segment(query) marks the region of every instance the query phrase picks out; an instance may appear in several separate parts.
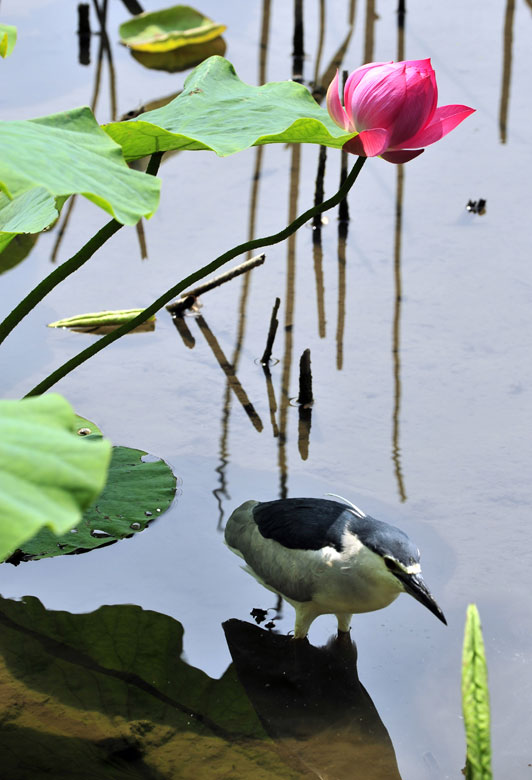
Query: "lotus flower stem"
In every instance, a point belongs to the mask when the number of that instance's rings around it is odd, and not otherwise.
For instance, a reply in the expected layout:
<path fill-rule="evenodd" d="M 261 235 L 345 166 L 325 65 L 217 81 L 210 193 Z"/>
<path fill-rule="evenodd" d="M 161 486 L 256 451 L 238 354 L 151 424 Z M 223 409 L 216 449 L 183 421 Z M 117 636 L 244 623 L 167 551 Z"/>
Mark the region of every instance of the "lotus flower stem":
<path fill-rule="evenodd" d="M 39 283 L 9 314 L 0 325 L 0 344 L 19 323 L 27 315 L 60 283 L 89 260 L 100 247 L 124 225 L 113 218 L 105 225 L 74 255 L 59 266 Z M 157 152 L 151 156 L 146 172 L 151 175 L 156 175 L 161 161 L 162 153 Z"/>
<path fill-rule="evenodd" d="M 366 157 L 359 157 L 340 189 L 329 199 L 307 210 L 281 231 L 265 237 L 251 240 L 238 245 L 227 251 L 206 265 L 184 278 L 164 293 L 140 314 L 130 321 L 102 338 L 67 361 L 27 393 L 26 397 L 44 393 L 57 382 L 91 357 L 147 320 L 172 300 L 193 284 L 218 270 L 225 263 L 246 252 L 276 244 L 286 239 L 317 214 L 323 213 L 337 205 L 347 194 L 355 182 L 366 160 Z"/>

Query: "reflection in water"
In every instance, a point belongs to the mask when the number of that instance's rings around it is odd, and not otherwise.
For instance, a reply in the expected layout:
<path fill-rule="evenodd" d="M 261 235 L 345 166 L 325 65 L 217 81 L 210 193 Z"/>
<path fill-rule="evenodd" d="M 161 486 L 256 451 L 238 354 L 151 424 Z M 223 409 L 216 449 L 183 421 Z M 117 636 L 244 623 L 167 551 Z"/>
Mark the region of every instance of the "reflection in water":
<path fill-rule="evenodd" d="M 318 91 L 321 85 L 319 82 L 319 74 L 321 63 L 325 33 L 326 9 L 326 5 L 325 0 L 319 0 L 319 18 L 317 50 L 316 52 L 315 59 L 314 75 L 312 85 L 314 91 Z"/>
<path fill-rule="evenodd" d="M 90 103 L 91 111 L 95 114 L 100 92 L 103 58 L 106 54 L 109 67 L 109 77 L 111 108 L 111 121 L 115 121 L 117 113 L 116 80 L 111 48 L 106 29 L 108 0 L 103 0 L 101 8 L 96 0 L 94 0 L 94 5 L 97 15 L 100 28 L 99 33 L 99 44 L 92 97 Z M 75 193 L 70 198 L 62 217 L 62 221 L 58 221 L 57 236 L 50 257 L 52 263 L 56 262 L 63 237 L 70 220 L 76 200 Z M 143 233 L 137 227 L 137 233 L 139 237 L 142 257 L 148 256 L 142 253 L 146 248 Z"/>
<path fill-rule="evenodd" d="M 105 606 L 87 615 L 46 610 L 36 598 L 26 597 L 23 602 L 0 599 L 0 699 L 2 776 L 11 780 L 55 780 L 120 779 L 159 780 L 166 778 L 197 778 L 217 780 L 221 777 L 261 777 L 270 780 L 298 777 L 294 763 L 283 758 L 263 727 L 231 665 L 220 679 L 212 679 L 183 660 L 183 627 L 173 618 L 132 605 Z"/>
<path fill-rule="evenodd" d="M 111 117 L 111 121 L 116 122 L 117 114 L 116 79 L 111 47 L 106 28 L 107 16 L 108 0 L 102 0 L 101 7 L 98 2 L 94 0 L 93 4 L 97 15 L 100 28 L 101 45 L 106 56 L 108 64 L 109 70 L 110 105 Z M 95 106 L 96 104 L 96 91 L 93 98 Z"/>
<path fill-rule="evenodd" d="M 347 197 L 340 202 L 338 210 L 338 303 L 337 318 L 336 341 L 336 364 L 337 370 L 342 370 L 343 366 L 343 344 L 345 325 L 346 279 L 346 249 L 348 232 L 349 216 Z M 340 177 L 340 182 L 339 186 L 342 186 L 348 174 L 347 169 L 347 162 L 348 154 L 342 149 L 341 154 Z M 348 72 L 343 70 L 343 88 L 348 76 Z"/>
<path fill-rule="evenodd" d="M 293 57 L 292 80 L 303 84 L 304 45 L 303 5 L 303 0 L 294 0 L 294 22 L 293 45 Z"/>
<path fill-rule="evenodd" d="M 392 457 L 400 501 L 404 503 L 407 499 L 401 465 L 399 438 L 401 398 L 400 349 L 400 335 L 402 292 L 401 263 L 402 229 L 403 198 L 404 190 L 404 165 L 397 165 L 396 198 L 394 241 L 394 280 L 395 288 L 392 337 L 393 339 L 392 351 L 393 359 L 394 395 L 394 403 L 392 417 Z M 397 45 L 397 61 L 403 61 L 405 56 L 404 47 L 405 0 L 401 0 L 398 10 Z"/>
<path fill-rule="evenodd" d="M 341 65 L 350 42 L 354 31 L 354 26 L 356 6 L 356 0 L 348 0 L 348 29 L 346 37 L 338 49 L 333 56 L 328 66 L 322 75 L 318 85 L 314 85 L 313 94 L 314 98 L 320 103 L 326 93 L 327 88 L 334 77 L 337 70 Z"/>
<path fill-rule="evenodd" d="M 351 780 L 355 777 L 367 780 L 400 780 L 393 745 L 369 695 L 358 679 L 356 646 L 347 635 L 331 640 L 326 647 L 315 648 L 306 641 L 270 633 L 259 627 L 239 620 L 228 620 L 223 626 L 237 675 L 263 726 L 280 748 L 281 756 L 300 761 L 303 776 Z"/>
<path fill-rule="evenodd" d="M 506 143 L 507 137 L 507 122 L 509 105 L 512 65 L 513 31 L 513 22 L 515 10 L 515 0 L 507 0 L 505 14 L 505 19 L 503 37 L 503 65 L 501 91 L 499 118 L 500 139 L 502 144 Z"/>
<path fill-rule="evenodd" d="M 190 330 L 184 316 L 178 316 L 180 315 L 171 317 L 173 322 L 186 347 L 190 349 L 194 348 L 195 344 L 195 339 Z"/>
<path fill-rule="evenodd" d="M 394 402 L 392 418 L 392 457 L 399 495 L 401 502 L 407 501 L 401 465 L 399 437 L 400 429 L 401 387 L 400 362 L 400 335 L 402 292 L 401 265 L 401 240 L 404 178 L 404 166 L 400 164 L 397 168 L 395 228 L 394 239 L 394 278 L 395 286 L 393 328 L 393 344 L 392 348 L 393 362 L 394 392 Z"/>
<path fill-rule="evenodd" d="M 88 3 L 80 3 L 78 6 L 78 28 L 77 32 L 78 36 L 78 60 L 79 64 L 85 66 L 90 64 L 90 45 L 91 39 L 90 14 L 90 7 Z"/>
<path fill-rule="evenodd" d="M 171 617 L 132 605 L 103 606 L 88 615 L 46 610 L 34 596 L 19 602 L 0 598 L 0 699 L 2 776 L 14 780 L 53 780 L 200 778 L 205 779 L 261 777 L 266 780 L 324 777 L 351 780 L 355 766 L 356 776 L 368 780 L 393 780 L 399 778 L 393 747 L 371 699 L 357 678 L 356 646 L 346 637 L 319 649 L 235 619 L 223 625 L 233 662 L 219 679 L 213 679 L 183 659 L 183 626 Z"/>
<path fill-rule="evenodd" d="M 285 290 L 284 350 L 282 364 L 281 389 L 278 446 L 278 460 L 280 477 L 279 498 L 286 498 L 288 494 L 287 431 L 288 422 L 291 368 L 292 361 L 295 291 L 296 255 L 296 232 L 287 239 L 286 285 Z M 297 217 L 300 176 L 301 150 L 301 145 L 292 143 L 291 154 L 289 204 L 287 224 L 291 223 Z"/>
<path fill-rule="evenodd" d="M 298 410 L 298 449 L 302 460 L 308 460 L 310 435 L 312 420 L 312 409 L 314 401 L 312 387 L 312 381 L 310 349 L 306 349 L 303 353 L 300 359 L 299 394 L 297 401 L 299 405 Z"/>
<path fill-rule="evenodd" d="M 368 63 L 373 61 L 375 29 L 375 22 L 378 17 L 377 16 L 375 8 L 375 0 L 366 0 L 366 14 L 365 23 L 364 48 L 363 63 Z"/>
<path fill-rule="evenodd" d="M 345 323 L 346 276 L 346 243 L 348 232 L 348 222 L 339 222 L 338 229 L 338 304 L 337 317 L 336 340 L 336 364 L 337 370 L 342 370 L 343 366 L 343 342 Z"/>
<path fill-rule="evenodd" d="M 228 499 L 226 475 L 226 469 L 228 462 L 229 451 L 228 447 L 229 425 L 231 413 L 231 389 L 228 381 L 222 405 L 222 420 L 219 453 L 220 462 L 215 470 L 218 474 L 220 487 L 213 490 L 219 509 L 218 529 L 222 529 L 224 516 L 223 506 L 220 495 Z M 237 370 L 245 334 L 247 306 L 251 281 L 251 273 L 244 275 L 241 291 L 237 324 L 237 333 L 232 360 L 233 368 Z M 255 237 L 255 230 L 259 189 L 265 147 L 261 145 L 255 148 L 255 163 L 251 186 L 248 238 L 250 240 Z M 269 37 L 271 9 L 271 0 L 263 0 L 259 49 L 258 83 L 261 85 L 265 83 Z M 248 257 L 252 256 L 250 250 Z"/>
<path fill-rule="evenodd" d="M 279 323 L 277 315 L 280 304 L 280 299 L 276 298 L 272 312 L 265 350 L 260 361 L 262 366 L 266 382 L 268 402 L 270 414 L 270 419 L 274 438 L 278 437 L 279 433 L 276 417 L 277 409 L 277 405 L 270 367 L 272 360 L 272 350 Z"/>
<path fill-rule="evenodd" d="M 313 234 L 313 255 L 317 305 L 318 323 L 318 331 L 320 339 L 326 337 L 325 292 L 323 269 L 322 230 L 323 218 L 320 214 L 315 216 L 312 224 Z M 327 154 L 327 147 L 320 146 L 316 179 L 314 205 L 316 206 L 322 203 L 324 198 L 324 182 Z"/>
<path fill-rule="evenodd" d="M 203 316 L 198 314 L 195 319 L 201 331 L 228 380 L 227 388 L 233 391 L 255 428 L 260 432 L 263 428 L 262 422 L 254 407 L 237 377 L 235 370 L 235 366 L 229 362 L 214 334 L 207 324 Z"/>

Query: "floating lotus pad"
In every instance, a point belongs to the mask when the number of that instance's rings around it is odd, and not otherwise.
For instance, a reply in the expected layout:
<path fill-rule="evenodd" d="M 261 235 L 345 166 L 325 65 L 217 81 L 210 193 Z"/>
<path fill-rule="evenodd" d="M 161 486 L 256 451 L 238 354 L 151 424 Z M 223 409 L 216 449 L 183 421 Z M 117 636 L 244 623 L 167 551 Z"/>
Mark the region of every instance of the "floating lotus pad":
<path fill-rule="evenodd" d="M 85 512 L 81 520 L 74 529 L 59 537 L 44 529 L 20 547 L 21 553 L 17 556 L 19 561 L 36 559 L 92 550 L 131 536 L 142 531 L 155 519 L 163 514 L 170 506 L 174 498 L 176 489 L 176 478 L 167 464 L 161 459 L 142 461 L 147 452 L 125 447 L 113 447 L 107 482 L 100 496 Z M 100 438 L 97 434 L 89 433 L 85 439 Z"/>
<path fill-rule="evenodd" d="M 156 52 L 163 52 L 172 50 L 186 45 L 203 43 L 219 36 L 225 31 L 226 25 L 218 24 L 191 7 L 182 5 L 178 5 L 160 11 L 144 13 L 134 17 L 121 25 L 119 29 L 122 43 L 135 51 Z"/>
<path fill-rule="evenodd" d="M 144 309 L 137 309 L 105 311 L 77 315 L 50 323 L 47 327 L 56 328 L 88 328 L 102 326 L 119 326 L 130 321 L 135 317 L 139 315 Z M 148 322 L 155 322 L 156 316 L 154 315 L 148 319 Z"/>

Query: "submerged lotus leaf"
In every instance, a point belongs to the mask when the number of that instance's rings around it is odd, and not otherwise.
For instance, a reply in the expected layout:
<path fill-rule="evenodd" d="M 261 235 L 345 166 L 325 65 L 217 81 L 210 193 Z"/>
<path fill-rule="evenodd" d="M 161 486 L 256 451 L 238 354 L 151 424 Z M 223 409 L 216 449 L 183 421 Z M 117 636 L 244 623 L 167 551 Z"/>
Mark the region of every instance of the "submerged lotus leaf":
<path fill-rule="evenodd" d="M 231 63 L 219 56 L 213 56 L 198 66 L 185 81 L 183 92 L 168 105 L 143 114 L 134 120 L 113 123 L 103 126 L 107 133 L 122 146 L 125 158 L 129 160 L 139 158 L 155 152 L 184 149 L 197 150 L 211 150 L 220 156 L 226 156 L 253 146 L 272 143 L 314 143 L 339 148 L 354 135 L 339 128 L 330 117 L 327 111 L 319 106 L 304 86 L 292 81 L 268 83 L 259 87 L 246 84 L 239 79 Z"/>
<path fill-rule="evenodd" d="M 44 529 L 23 545 L 17 557 L 17 562 L 91 550 L 131 536 L 145 529 L 151 521 L 162 515 L 170 506 L 175 495 L 176 479 L 168 465 L 161 459 L 145 461 L 141 459 L 147 455 L 145 451 L 123 447 L 114 447 L 105 488 L 94 503 L 89 507 L 76 527 L 60 537 L 55 536 Z M 84 437 L 89 440 L 98 436 L 91 431 Z M 87 428 L 92 429 L 88 420 Z"/>
<path fill-rule="evenodd" d="M 50 538 L 57 539 L 54 534 L 63 534 L 80 520 L 83 512 L 100 493 L 105 483 L 111 448 L 109 443 L 100 436 L 87 443 L 77 433 L 77 418 L 68 402 L 56 393 L 20 401 L 0 400 L 0 561 L 4 559 L 44 527 Z"/>
<path fill-rule="evenodd" d="M 17 28 L 13 26 L 4 24 L 0 24 L 0 57 L 4 58 L 10 55 L 14 48 L 17 38 Z"/>
<path fill-rule="evenodd" d="M 122 43 L 134 50 L 149 52 L 166 52 L 190 44 L 200 44 L 211 40 L 221 35 L 226 29 L 225 25 L 216 23 L 198 11 L 186 5 L 177 5 L 160 11 L 142 13 L 122 24 L 119 29 Z"/>
<path fill-rule="evenodd" d="M 120 149 L 99 126 L 91 110 L 85 107 L 32 120 L 0 121 L 0 233 L 0 250 L 18 233 L 35 233 L 41 231 L 57 218 L 58 210 L 66 197 L 78 192 L 102 208 L 122 224 L 133 225 L 143 216 L 150 217 L 158 207 L 160 182 L 157 178 L 129 168 L 125 162 Z"/>

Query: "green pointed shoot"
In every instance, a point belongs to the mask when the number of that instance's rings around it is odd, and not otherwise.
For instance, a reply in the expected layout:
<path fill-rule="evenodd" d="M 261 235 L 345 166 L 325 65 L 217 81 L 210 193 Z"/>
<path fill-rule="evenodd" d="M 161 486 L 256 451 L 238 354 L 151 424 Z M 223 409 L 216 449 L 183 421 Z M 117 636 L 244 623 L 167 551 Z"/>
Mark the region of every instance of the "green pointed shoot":
<path fill-rule="evenodd" d="M 68 196 L 78 192 L 103 209 L 123 225 L 134 225 L 143 216 L 150 217 L 156 209 L 159 201 L 160 182 L 157 178 L 129 168 L 125 162 L 120 149 L 99 126 L 91 110 L 85 107 L 32 120 L 0 121 L 0 144 L 2 151 L 0 162 L 0 251 L 17 233 L 37 233 L 50 225 L 58 217 L 58 210 Z"/>
<path fill-rule="evenodd" d="M 4 58 L 10 55 L 14 48 L 17 38 L 17 29 L 15 26 L 0 24 L 0 57 Z"/>
<path fill-rule="evenodd" d="M 466 769 L 466 780 L 492 780 L 490 728 L 490 709 L 486 659 L 479 615 L 476 605 L 470 604 L 467 610 L 462 659 L 462 704 L 467 746 Z"/>
<path fill-rule="evenodd" d="M 335 124 L 326 110 L 319 106 L 304 86 L 292 81 L 274 82 L 258 87 L 246 84 L 239 79 L 231 63 L 219 56 L 213 56 L 201 63 L 186 79 L 183 92 L 166 106 L 143 114 L 133 120 L 104 125 L 103 129 L 121 146 L 126 160 L 133 160 L 153 153 L 181 149 L 214 151 L 218 156 L 226 156 L 253 146 L 274 143 L 314 143 L 339 148 L 355 134 L 344 131 Z"/>
<path fill-rule="evenodd" d="M 47 527 L 55 534 L 63 534 L 80 521 L 83 511 L 92 504 L 104 487 L 111 454 L 111 444 L 99 436 L 85 438 L 78 434 L 78 419 L 68 402 L 59 395 L 52 394 L 22 401 L 0 400 L 0 561 L 4 560 L 42 528 Z"/>

